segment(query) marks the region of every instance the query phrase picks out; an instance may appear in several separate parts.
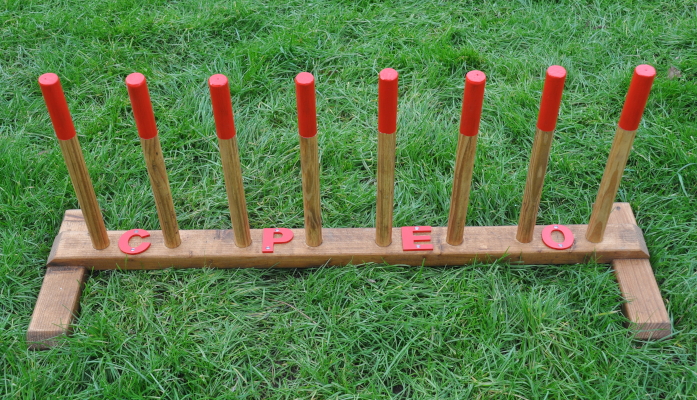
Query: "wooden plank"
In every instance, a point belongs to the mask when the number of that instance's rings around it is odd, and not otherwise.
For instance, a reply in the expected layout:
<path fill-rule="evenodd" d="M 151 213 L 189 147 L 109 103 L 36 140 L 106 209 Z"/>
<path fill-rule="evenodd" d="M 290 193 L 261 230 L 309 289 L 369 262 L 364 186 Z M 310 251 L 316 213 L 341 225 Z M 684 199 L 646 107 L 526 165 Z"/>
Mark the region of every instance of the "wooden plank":
<path fill-rule="evenodd" d="M 86 229 L 86 225 L 82 210 L 78 209 L 71 209 L 65 211 L 63 220 L 59 229 L 59 233 L 62 232 L 73 231 L 84 232 Z"/>
<path fill-rule="evenodd" d="M 623 306 L 623 312 L 630 321 L 630 325 L 634 333 L 635 338 L 641 340 L 659 339 L 671 335 L 672 325 L 663 300 L 650 263 L 649 259 L 616 259 L 611 263 L 623 297 L 627 301 Z M 614 203 L 608 222 L 608 231 L 616 224 L 636 223 L 634 215 L 628 203 Z"/>
<path fill-rule="evenodd" d="M 572 249 L 560 251 L 547 248 L 539 239 L 542 226 L 536 227 L 533 243 L 522 244 L 515 241 L 516 227 L 466 227 L 464 244 L 452 247 L 445 243 L 446 227 L 433 228 L 431 234 L 434 252 L 402 252 L 401 247 L 401 230 L 397 228 L 392 231 L 396 241 L 387 247 L 379 247 L 372 241 L 374 230 L 370 228 L 327 229 L 323 245 L 312 248 L 304 245 L 304 229 L 294 229 L 295 240 L 287 244 L 277 244 L 275 254 L 261 254 L 261 230 L 252 230 L 253 245 L 246 249 L 236 248 L 231 230 L 182 231 L 183 245 L 176 249 L 165 248 L 161 231 L 153 231 L 147 240 L 153 243 L 151 249 L 140 255 L 130 256 L 121 253 L 115 244 L 100 252 L 92 248 L 81 210 L 67 210 L 51 254 L 47 271 L 27 333 L 27 341 L 32 349 L 44 349 L 57 345 L 59 336 L 69 334 L 72 321 L 78 310 L 80 296 L 87 268 L 93 265 L 99 269 L 112 269 L 118 266 L 125 269 L 153 269 L 170 267 L 199 267 L 203 266 L 224 267 L 304 267 L 323 264 L 342 265 L 349 263 L 374 262 L 415 265 L 454 265 L 467 263 L 477 259 L 483 261 L 505 257 L 512 262 L 531 264 L 565 264 L 585 261 L 594 256 L 598 262 L 612 262 L 622 295 L 629 301 L 624 305 L 624 311 L 634 327 L 636 339 L 657 339 L 671 334 L 671 324 L 648 260 L 648 252 L 628 203 L 614 203 L 603 243 L 595 244 L 585 241 L 585 225 L 569 226 L 577 239 Z M 110 241 L 116 244 L 122 231 L 110 231 Z M 60 263 L 81 263 L 79 267 Z M 140 239 L 135 237 L 132 244 L 137 245 Z"/>
<path fill-rule="evenodd" d="M 182 245 L 175 249 L 165 248 L 161 231 L 152 231 L 147 239 L 131 238 L 131 246 L 137 246 L 142 239 L 152 243 L 148 250 L 138 255 L 125 255 L 115 245 L 124 231 L 108 231 L 113 245 L 99 252 L 91 247 L 87 232 L 61 232 L 56 239 L 49 260 L 49 266 L 83 266 L 98 269 L 158 269 L 171 267 L 184 268 L 208 267 L 221 268 L 252 267 L 308 267 L 324 265 L 342 265 L 372 262 L 405 265 L 462 265 L 476 260 L 491 261 L 504 258 L 514 263 L 531 264 L 574 264 L 594 259 L 604 264 L 618 258 L 648 259 L 648 253 L 639 228 L 631 224 L 618 224 L 608 228 L 605 240 L 597 244 L 588 242 L 585 238 L 586 225 L 569 225 L 577 241 L 569 250 L 556 250 L 546 247 L 540 239 L 543 226 L 535 227 L 535 240 L 524 245 L 515 240 L 516 226 L 490 227 L 466 227 L 464 242 L 458 246 L 448 245 L 445 241 L 447 227 L 433 227 L 431 234 L 434 251 L 402 251 L 401 228 L 393 228 L 393 244 L 381 248 L 374 241 L 375 228 L 346 228 L 324 229 L 322 246 L 310 247 L 305 244 L 305 229 L 293 229 L 294 239 L 286 244 L 276 244 L 274 253 L 262 254 L 261 243 L 262 229 L 251 229 L 252 245 L 246 248 L 235 247 L 232 230 L 181 230 Z"/>
<path fill-rule="evenodd" d="M 59 337 L 70 333 L 73 320 L 79 309 L 79 301 L 82 289 L 86 276 L 86 268 L 82 266 L 49 267 L 48 266 L 37 300 L 27 332 L 26 339 L 30 349 L 37 350 L 46 349 L 55 346 L 59 343 Z M 88 230 L 83 217 L 81 210 L 67 210 L 59 232 L 79 232 Z"/>
<path fill-rule="evenodd" d="M 70 333 L 73 319 L 79 309 L 79 301 L 85 277 L 86 267 L 48 267 L 44 279 L 30 323 L 27 333 L 26 339 L 30 349 L 36 350 L 45 349 L 55 346 L 59 343 L 59 337 Z"/>
<path fill-rule="evenodd" d="M 630 204 L 625 202 L 617 202 L 612 205 L 610 214 L 608 220 L 608 224 L 629 224 L 638 225 L 632 210 Z"/>
<path fill-rule="evenodd" d="M 649 260 L 645 259 L 614 259 L 612 264 L 622 295 L 627 302 L 623 306 L 623 311 L 626 317 L 631 321 L 630 325 L 636 339 L 646 340 L 663 338 L 671 334 L 671 322 L 664 303 Z"/>

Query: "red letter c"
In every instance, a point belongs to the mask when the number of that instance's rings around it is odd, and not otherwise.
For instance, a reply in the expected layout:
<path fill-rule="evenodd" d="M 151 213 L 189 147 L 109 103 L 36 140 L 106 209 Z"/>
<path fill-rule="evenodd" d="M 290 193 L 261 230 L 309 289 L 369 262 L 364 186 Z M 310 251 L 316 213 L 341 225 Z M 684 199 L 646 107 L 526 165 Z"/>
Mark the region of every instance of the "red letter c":
<path fill-rule="evenodd" d="M 129 244 L 130 239 L 135 236 L 143 238 L 149 237 L 151 235 L 146 230 L 140 229 L 134 229 L 126 232 L 121 236 L 118 242 L 119 249 L 124 253 L 133 255 L 141 253 L 145 251 L 150 247 L 151 243 L 149 242 L 142 242 L 139 246 L 135 247 L 131 247 Z"/>

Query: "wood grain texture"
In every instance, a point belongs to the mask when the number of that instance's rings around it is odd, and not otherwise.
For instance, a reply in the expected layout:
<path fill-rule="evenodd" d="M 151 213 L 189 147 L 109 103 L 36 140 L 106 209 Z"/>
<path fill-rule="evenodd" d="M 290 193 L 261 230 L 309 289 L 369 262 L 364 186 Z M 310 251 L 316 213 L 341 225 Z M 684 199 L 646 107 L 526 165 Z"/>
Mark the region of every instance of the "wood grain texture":
<path fill-rule="evenodd" d="M 554 131 L 546 132 L 536 128 L 528 171 L 519 220 L 518 228 L 516 238 L 520 243 L 530 243 L 533 239 L 533 233 L 537 218 L 543 185 L 545 178 L 551 146 L 554 135 Z"/>
<path fill-rule="evenodd" d="M 638 225 L 633 212 L 629 203 L 623 202 L 617 202 L 612 204 L 612 208 L 608 218 L 608 224 L 629 224 Z"/>
<path fill-rule="evenodd" d="M 106 229 L 102 215 L 91 180 L 85 162 L 77 136 L 67 140 L 58 140 L 73 186 L 85 219 L 87 231 L 89 231 L 92 243 L 95 249 L 102 249 L 108 247 L 110 243 L 108 238 Z"/>
<path fill-rule="evenodd" d="M 454 171 L 453 184 L 447 230 L 447 243 L 453 246 L 460 245 L 463 241 L 463 234 L 466 223 L 466 219 L 474 164 L 476 152 L 477 135 L 471 136 L 460 134 L 458 140 L 455 170 Z"/>
<path fill-rule="evenodd" d="M 603 237 L 613 205 L 632 146 L 635 137 L 636 131 L 627 131 L 618 127 L 615 136 L 608 159 L 589 221 L 587 239 L 592 242 L 597 243 L 602 241 Z"/>
<path fill-rule="evenodd" d="M 307 232 L 305 239 L 307 245 L 313 247 L 319 246 L 323 241 L 321 215 L 319 174 L 319 161 L 317 135 L 310 137 L 299 137 L 300 143 L 300 152 L 302 179 L 303 201 L 304 211 L 305 229 Z"/>
<path fill-rule="evenodd" d="M 59 345 L 60 337 L 70 333 L 72 323 L 79 310 L 79 301 L 86 276 L 87 267 L 78 266 L 53 267 L 48 266 L 46 272 L 28 328 L 26 338 L 29 348 L 33 350 L 42 350 Z M 84 232 L 88 229 L 81 210 L 67 210 L 60 228 L 60 232 Z"/>
<path fill-rule="evenodd" d="M 375 242 L 380 246 L 388 246 L 392 241 L 393 216 L 394 198 L 394 183 L 396 140 L 396 133 L 387 134 L 385 133 L 378 133 L 378 159 L 377 182 L 376 234 Z"/>
<path fill-rule="evenodd" d="M 243 249 L 233 246 L 234 238 L 231 230 L 203 231 L 182 231 L 184 245 L 176 249 L 165 248 L 162 231 L 153 231 L 147 240 L 154 243 L 147 252 L 134 256 L 126 256 L 115 246 L 99 252 L 92 247 L 81 210 L 67 210 L 50 256 L 46 275 L 27 333 L 27 341 L 32 349 L 42 349 L 57 345 L 59 336 L 69 333 L 72 321 L 77 312 L 86 269 L 93 266 L 97 269 L 155 269 L 173 266 L 182 268 L 207 266 L 223 268 L 244 267 L 304 267 L 369 262 L 415 265 L 458 265 L 477 260 L 484 261 L 504 258 L 513 263 L 532 264 L 568 264 L 586 261 L 593 258 L 602 263 L 612 263 L 622 294 L 627 301 L 623 308 L 635 331 L 635 337 L 641 340 L 662 338 L 671 333 L 671 323 L 648 260 L 649 254 L 628 203 L 614 203 L 609 216 L 605 239 L 602 243 L 596 244 L 585 240 L 586 225 L 573 225 L 569 227 L 577 239 L 571 249 L 562 251 L 546 248 L 538 238 L 525 245 L 515 240 L 517 227 L 466 227 L 464 244 L 455 247 L 445 243 L 446 227 L 433 228 L 431 234 L 434 251 L 422 252 L 402 252 L 401 247 L 401 229 L 393 229 L 394 243 L 386 247 L 380 247 L 372 241 L 371 228 L 326 229 L 325 243 L 318 247 L 305 246 L 305 229 L 293 229 L 296 238 L 288 244 L 277 244 L 273 254 L 261 254 L 261 230 L 251 230 L 252 246 Z M 109 238 L 116 241 L 123 231 L 109 231 Z M 536 226 L 533 237 L 539 238 L 543 227 Z"/>
<path fill-rule="evenodd" d="M 90 246 L 88 234 L 80 232 L 62 232 L 56 239 L 49 260 L 50 266 L 84 266 L 99 269 L 144 269 L 213 267 L 218 268 L 264 267 L 313 267 L 327 264 L 337 266 L 370 262 L 420 266 L 463 265 L 477 260 L 486 262 L 501 259 L 523 264 L 574 264 L 594 259 L 604 264 L 618 258 L 649 258 L 640 230 L 634 224 L 617 224 L 608 229 L 606 239 L 598 245 L 585 240 L 586 225 L 569 225 L 577 241 L 569 250 L 553 250 L 544 245 L 540 239 L 524 245 L 515 240 L 516 226 L 490 227 L 466 227 L 464 242 L 458 246 L 451 246 L 445 242 L 447 227 L 433 227 L 431 234 L 434 251 L 403 252 L 400 228 L 393 228 L 393 243 L 385 248 L 374 243 L 373 228 L 347 228 L 325 229 L 322 246 L 310 247 L 305 244 L 305 229 L 293 229 L 294 238 L 289 244 L 276 244 L 274 254 L 261 254 L 262 229 L 251 229 L 252 245 L 246 248 L 235 247 L 232 230 L 189 230 L 181 231 L 183 241 L 181 246 L 175 249 L 165 248 L 161 231 L 150 231 L 151 236 L 145 239 L 153 244 L 146 252 L 136 255 L 127 255 L 119 251 L 117 245 L 97 252 Z M 109 237 L 116 241 L 124 231 L 109 231 Z M 540 238 L 543 226 L 536 226 L 535 236 Z M 133 245 L 138 245 L 139 238 L 133 238 Z"/>
<path fill-rule="evenodd" d="M 623 312 L 630 321 L 630 326 L 634 333 L 634 337 L 639 340 L 660 339 L 671 334 L 672 324 L 663 300 L 650 263 L 649 259 L 617 259 L 612 261 L 612 266 L 623 298 L 627 301 L 623 306 Z M 636 220 L 628 203 L 614 203 L 608 221 L 608 229 L 612 230 L 615 224 L 636 224 Z"/>
<path fill-rule="evenodd" d="M 228 200 L 231 220 L 235 240 L 235 244 L 239 247 L 248 247 L 251 243 L 250 228 L 248 220 L 248 216 L 241 168 L 236 137 L 234 136 L 229 139 L 219 139 L 219 144 L 223 169 Z"/>
<path fill-rule="evenodd" d="M 155 201 L 161 228 L 165 235 L 165 245 L 169 248 L 176 248 L 181 244 L 181 240 L 170 188 L 159 138 L 159 135 L 149 139 L 140 139 Z"/>
<path fill-rule="evenodd" d="M 649 260 L 645 259 L 616 259 L 611 263 L 622 295 L 627 302 L 623 306 L 623 312 L 630 321 L 630 327 L 635 332 L 634 337 L 640 340 L 659 339 L 671 334 L 671 322 L 664 303 Z"/>

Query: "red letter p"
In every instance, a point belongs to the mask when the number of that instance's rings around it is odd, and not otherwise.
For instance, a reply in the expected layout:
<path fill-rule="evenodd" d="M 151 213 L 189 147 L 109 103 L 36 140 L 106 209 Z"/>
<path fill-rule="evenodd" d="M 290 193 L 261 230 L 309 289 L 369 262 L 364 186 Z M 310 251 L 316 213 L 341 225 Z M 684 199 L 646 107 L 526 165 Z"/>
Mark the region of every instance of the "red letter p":
<path fill-rule="evenodd" d="M 274 253 L 274 244 L 278 244 L 290 242 L 294 237 L 293 233 L 290 229 L 286 228 L 264 228 L 262 236 L 262 253 Z M 276 233 L 281 235 L 279 237 L 275 237 Z"/>

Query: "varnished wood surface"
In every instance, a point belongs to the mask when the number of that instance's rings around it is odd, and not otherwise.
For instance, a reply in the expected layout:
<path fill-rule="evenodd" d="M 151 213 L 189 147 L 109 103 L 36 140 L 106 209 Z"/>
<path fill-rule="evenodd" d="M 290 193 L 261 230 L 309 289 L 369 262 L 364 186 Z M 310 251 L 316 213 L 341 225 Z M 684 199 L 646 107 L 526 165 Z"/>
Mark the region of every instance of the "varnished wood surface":
<path fill-rule="evenodd" d="M 246 247 L 251 244 L 251 240 L 245 196 L 239 155 L 236 137 L 229 139 L 219 139 L 219 144 L 230 213 L 231 221 L 235 240 L 235 244 L 239 247 Z"/>
<path fill-rule="evenodd" d="M 434 251 L 403 252 L 400 228 L 393 228 L 393 243 L 385 248 L 374 243 L 374 228 L 345 228 L 325 229 L 322 246 L 310 247 L 305 244 L 305 229 L 293 229 L 294 239 L 286 244 L 276 244 L 274 254 L 261 254 L 261 229 L 251 229 L 252 245 L 246 248 L 236 248 L 231 230 L 182 230 L 182 245 L 175 249 L 165 248 L 161 231 L 150 231 L 151 236 L 145 239 L 153 244 L 146 252 L 136 255 L 125 255 L 114 245 L 102 251 L 94 250 L 89 244 L 88 234 L 80 232 L 62 232 L 56 239 L 49 260 L 51 266 L 77 265 L 105 269 L 156 269 L 172 267 L 185 268 L 207 267 L 222 268 L 255 267 L 311 267 L 315 266 L 357 264 L 370 262 L 395 264 L 440 266 L 466 264 L 476 260 L 491 261 L 502 258 L 521 264 L 572 264 L 594 259 L 602 263 L 608 263 L 617 258 L 648 258 L 648 253 L 640 230 L 634 224 L 619 224 L 607 230 L 606 240 L 596 245 L 585 240 L 586 225 L 569 225 L 577 240 L 569 250 L 550 250 L 539 238 L 528 244 L 522 244 L 515 240 L 516 226 L 490 227 L 469 227 L 465 229 L 464 242 L 457 247 L 445 243 L 446 227 L 433 227 L 431 234 Z M 109 235 L 115 244 L 123 231 L 109 231 Z M 540 238 L 543 226 L 536 226 L 535 237 Z"/>
<path fill-rule="evenodd" d="M 106 229 L 102 215 L 91 180 L 85 162 L 77 136 L 67 140 L 58 140 L 74 189 L 84 216 L 86 225 L 92 239 L 92 244 L 95 249 L 102 249 L 108 247 L 110 242 L 108 238 Z"/>
<path fill-rule="evenodd" d="M 630 321 L 630 327 L 635 332 L 634 337 L 640 340 L 658 339 L 671 335 L 672 325 L 650 263 L 649 259 L 616 259 L 611 263 L 623 298 L 627 301 L 623 306 L 623 312 Z M 615 203 L 612 207 L 608 222 L 608 229 L 612 230 L 613 224 L 636 224 L 635 218 L 631 209 L 627 203 Z"/>
<path fill-rule="evenodd" d="M 649 259 L 616 259 L 611 263 L 623 297 L 628 302 L 623 305 L 623 312 L 630 321 L 630 327 L 635 333 L 635 338 L 642 340 L 657 339 L 671 335 L 671 323 L 650 263 Z"/>
<path fill-rule="evenodd" d="M 608 219 L 612 209 L 626 164 L 630 153 L 635 136 L 636 131 L 627 131 L 618 127 L 615 136 L 608 159 L 589 221 L 587 239 L 592 242 L 597 243 L 603 240 L 604 232 L 608 223 Z"/>
<path fill-rule="evenodd" d="M 275 254 L 261 254 L 261 230 L 252 230 L 252 246 L 242 249 L 235 247 L 232 231 L 182 231 L 186 244 L 192 242 L 196 244 L 190 248 L 166 249 L 161 231 L 152 232 L 152 236 L 145 239 L 153 243 L 151 249 L 140 255 L 126 257 L 115 244 L 105 250 L 97 251 L 91 246 L 81 210 L 66 210 L 61 230 L 54 243 L 46 275 L 27 333 L 27 341 L 33 349 L 47 348 L 58 343 L 58 337 L 70 332 L 70 325 L 78 310 L 79 299 L 87 265 L 99 269 L 123 268 L 128 269 L 212 266 L 216 267 L 311 266 L 312 262 L 323 259 L 331 265 L 341 265 L 366 261 L 397 263 L 401 260 L 410 265 L 455 265 L 477 260 L 497 259 L 507 255 L 508 261 L 532 264 L 567 264 L 595 258 L 599 262 L 612 263 L 622 294 L 627 301 L 623 310 L 631 323 L 637 339 L 656 339 L 670 335 L 671 323 L 648 260 L 648 252 L 628 203 L 614 203 L 609 218 L 605 241 L 599 244 L 588 242 L 583 236 L 586 226 L 570 226 L 577 240 L 572 249 L 561 251 L 549 249 L 538 240 L 542 226 L 536 227 L 533 243 L 521 244 L 515 240 L 516 227 L 466 227 L 465 240 L 461 246 L 451 246 L 443 242 L 446 228 L 433 228 L 432 234 L 434 252 L 419 252 L 407 254 L 401 251 L 401 230 L 394 228 L 394 243 L 386 247 L 379 247 L 373 242 L 370 228 L 339 229 L 327 229 L 325 245 L 312 248 L 304 245 L 304 229 L 293 229 L 296 237 L 291 243 L 275 245 Z M 114 244 L 122 232 L 107 232 Z M 84 266 L 68 265 L 71 261 Z M 338 252 L 332 257 L 332 251 Z"/>
<path fill-rule="evenodd" d="M 466 223 L 466 219 L 474 164 L 476 152 L 477 136 L 468 136 L 460 134 L 458 139 L 458 143 L 456 155 L 456 162 L 453 179 L 453 184 L 447 230 L 447 243 L 454 246 L 461 244 L 463 241 L 463 234 Z"/>
<path fill-rule="evenodd" d="M 85 278 L 86 267 L 67 267 L 48 267 L 43 281 L 26 335 L 27 343 L 30 349 L 39 350 L 49 348 L 59 344 L 59 336 L 70 334 L 72 321 L 79 308 L 79 300 Z"/>
<path fill-rule="evenodd" d="M 319 170 L 319 161 L 317 135 L 308 138 L 300 136 L 300 151 L 302 180 L 303 200 L 305 227 L 307 234 L 305 238 L 307 245 L 313 247 L 318 246 L 323 243 L 322 229 L 320 195 Z"/>
<path fill-rule="evenodd" d="M 37 350 L 47 349 L 59 344 L 60 336 L 70 334 L 72 323 L 79 310 L 79 301 L 86 275 L 87 267 L 77 266 L 54 267 L 48 266 L 46 272 L 29 325 L 26 336 L 27 343 L 30 349 Z M 87 228 L 83 215 L 79 210 L 67 210 L 59 232 L 78 231 L 86 232 Z"/>
<path fill-rule="evenodd" d="M 181 240 L 166 169 L 158 135 L 150 139 L 140 139 L 144 155 L 148 173 L 155 201 L 161 228 L 164 235 L 165 245 L 169 248 L 176 248 L 181 244 Z"/>
<path fill-rule="evenodd" d="M 545 178 L 551 146 L 554 135 L 554 131 L 546 132 L 536 128 L 526 182 L 516 238 L 520 243 L 528 243 L 533 240 L 533 233 L 537 218 L 543 185 Z"/>
<path fill-rule="evenodd" d="M 393 216 L 394 200 L 394 183 L 396 140 L 396 133 L 387 134 L 385 133 L 378 133 L 378 159 L 377 182 L 376 234 L 375 242 L 380 246 L 388 246 L 392 241 Z"/>

